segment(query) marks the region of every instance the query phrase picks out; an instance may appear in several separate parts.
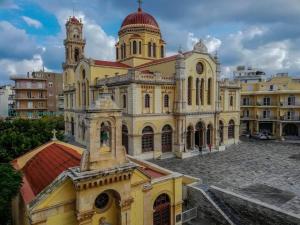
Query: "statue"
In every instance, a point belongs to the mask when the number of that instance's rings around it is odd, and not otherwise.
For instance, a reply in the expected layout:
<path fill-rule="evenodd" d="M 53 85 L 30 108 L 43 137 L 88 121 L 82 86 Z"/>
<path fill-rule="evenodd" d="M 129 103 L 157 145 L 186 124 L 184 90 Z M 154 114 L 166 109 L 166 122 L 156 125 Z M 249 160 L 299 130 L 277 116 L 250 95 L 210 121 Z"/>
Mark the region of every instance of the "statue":
<path fill-rule="evenodd" d="M 208 53 L 208 50 L 206 46 L 201 39 L 194 45 L 194 50 L 195 52 L 204 53 Z"/>
<path fill-rule="evenodd" d="M 106 123 L 102 123 L 101 126 L 101 132 L 100 136 L 101 135 L 100 139 L 101 141 L 101 145 L 104 146 L 110 147 L 110 124 L 109 126 L 108 122 L 104 122 Z"/>
<path fill-rule="evenodd" d="M 106 222 L 106 218 L 105 217 L 101 217 L 99 221 L 99 225 L 112 225 Z"/>

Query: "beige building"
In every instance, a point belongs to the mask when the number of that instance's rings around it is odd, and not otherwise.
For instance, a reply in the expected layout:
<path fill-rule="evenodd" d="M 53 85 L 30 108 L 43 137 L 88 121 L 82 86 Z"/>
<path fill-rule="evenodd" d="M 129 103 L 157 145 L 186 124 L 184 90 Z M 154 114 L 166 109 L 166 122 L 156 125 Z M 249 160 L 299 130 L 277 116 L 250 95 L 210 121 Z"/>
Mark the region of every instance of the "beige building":
<path fill-rule="evenodd" d="M 278 138 L 285 137 L 299 137 L 300 131 L 300 79 L 294 79 L 285 74 L 279 74 L 264 82 L 254 83 L 242 83 L 241 102 L 241 133 L 248 133 L 267 132 L 272 134 Z"/>
<path fill-rule="evenodd" d="M 39 71 L 41 72 L 34 72 L 30 75 L 24 76 L 15 76 L 11 77 L 11 80 L 15 81 L 14 90 L 14 106 L 15 116 L 17 117 L 33 119 L 38 118 L 42 116 L 49 115 L 56 115 L 63 114 L 63 110 L 61 107 L 61 96 L 63 92 L 63 85 L 62 74 L 57 73 L 47 72 Z"/>
<path fill-rule="evenodd" d="M 94 105 L 100 93 L 108 88 L 112 98 L 118 106 L 123 109 L 122 126 L 122 142 L 129 154 L 143 158 L 156 158 L 161 156 L 174 154 L 179 157 L 187 157 L 211 147 L 216 149 L 239 141 L 240 93 L 240 84 L 219 80 L 220 64 L 217 57 L 210 56 L 206 47 L 201 41 L 195 45 L 193 50 L 188 52 L 179 51 L 176 55 L 165 57 L 166 43 L 163 39 L 159 26 L 154 17 L 139 8 L 137 12 L 132 13 L 124 19 L 119 32 L 119 40 L 116 44 L 116 61 L 105 61 L 88 58 L 84 55 L 85 40 L 82 35 L 83 25 L 80 20 L 73 17 L 66 22 L 66 38 L 64 42 L 66 51 L 66 59 L 63 65 L 64 71 L 65 117 L 66 134 L 72 136 L 78 143 L 86 144 L 86 125 L 83 119 L 87 108 Z"/>

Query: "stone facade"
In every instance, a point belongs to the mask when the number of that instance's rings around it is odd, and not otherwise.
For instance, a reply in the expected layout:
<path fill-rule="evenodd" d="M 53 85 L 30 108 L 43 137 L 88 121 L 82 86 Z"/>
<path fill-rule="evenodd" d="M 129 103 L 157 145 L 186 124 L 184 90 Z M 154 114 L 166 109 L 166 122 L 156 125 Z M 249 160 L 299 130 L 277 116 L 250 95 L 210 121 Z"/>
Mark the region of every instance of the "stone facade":
<path fill-rule="evenodd" d="M 74 61 L 68 51 L 64 68 L 65 116 L 66 134 L 72 137 L 78 142 L 85 145 L 87 140 L 83 134 L 85 129 L 82 121 L 82 115 L 87 107 L 94 105 L 103 88 L 107 87 L 115 103 L 122 108 L 122 142 L 129 154 L 143 158 L 157 158 L 166 154 L 174 154 L 179 157 L 186 157 L 190 152 L 208 149 L 239 142 L 239 116 L 240 88 L 239 83 L 231 83 L 219 80 L 220 64 L 217 57 L 211 56 L 202 42 L 197 43 L 192 51 L 179 53 L 173 56 L 165 57 L 165 43 L 162 38 L 159 28 L 153 18 L 140 10 L 132 15 L 142 16 L 144 24 L 128 24 L 128 18 L 125 19 L 119 33 L 119 41 L 116 45 L 116 52 L 123 51 L 121 58 L 118 54 L 116 63 L 84 58 L 84 52 L 80 52 L 81 58 L 78 62 Z M 67 23 L 67 38 L 65 42 L 66 49 L 73 48 L 73 38 L 72 33 L 74 29 L 82 32 L 83 24 L 75 18 L 71 18 Z M 85 42 L 80 33 L 76 42 L 80 49 L 84 49 Z M 124 56 L 124 45 L 126 50 Z"/>

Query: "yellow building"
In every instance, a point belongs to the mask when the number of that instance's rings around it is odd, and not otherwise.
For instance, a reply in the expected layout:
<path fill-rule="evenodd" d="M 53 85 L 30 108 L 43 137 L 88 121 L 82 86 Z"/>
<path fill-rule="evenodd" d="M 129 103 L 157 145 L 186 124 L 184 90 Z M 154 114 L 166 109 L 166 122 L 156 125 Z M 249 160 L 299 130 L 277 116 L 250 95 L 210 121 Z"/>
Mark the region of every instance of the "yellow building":
<path fill-rule="evenodd" d="M 267 132 L 272 134 L 278 138 L 287 137 L 299 137 L 300 131 L 300 79 L 294 79 L 285 74 L 279 74 L 268 80 L 256 83 L 242 83 L 241 102 L 241 133 L 248 133 Z"/>
<path fill-rule="evenodd" d="M 23 183 L 20 193 L 13 201 L 13 225 L 20 225 L 109 225 L 178 225 L 182 224 L 183 187 L 198 180 L 164 169 L 150 163 L 126 156 L 124 147 L 121 142 L 122 110 L 111 99 L 111 93 L 104 91 L 94 105 L 84 113 L 84 121 L 87 125 L 86 136 L 88 149 L 83 149 L 54 139 L 50 142 L 37 148 L 18 158 L 13 161 L 14 168 L 23 172 Z"/>
<path fill-rule="evenodd" d="M 119 40 L 116 44 L 116 61 L 105 61 L 87 58 L 84 54 L 85 41 L 82 34 L 84 26 L 80 21 L 74 17 L 70 18 L 66 24 L 66 31 L 67 35 L 65 40 L 66 58 L 64 66 L 65 120 L 66 134 L 72 137 L 81 144 L 86 144 L 86 125 L 83 118 L 83 114 L 87 108 L 94 105 L 102 89 L 108 86 L 112 99 L 123 109 L 122 126 L 122 142 L 129 154 L 143 159 L 160 157 L 164 155 L 175 155 L 179 157 L 188 157 L 197 153 L 201 150 L 206 150 L 210 147 L 217 149 L 239 141 L 239 116 L 240 88 L 239 84 L 219 81 L 220 65 L 218 58 L 210 55 L 206 47 L 201 41 L 195 45 L 193 50 L 188 52 L 179 52 L 175 55 L 166 57 L 166 43 L 163 39 L 159 26 L 154 17 L 139 8 L 137 12 L 132 13 L 124 19 L 119 32 Z"/>

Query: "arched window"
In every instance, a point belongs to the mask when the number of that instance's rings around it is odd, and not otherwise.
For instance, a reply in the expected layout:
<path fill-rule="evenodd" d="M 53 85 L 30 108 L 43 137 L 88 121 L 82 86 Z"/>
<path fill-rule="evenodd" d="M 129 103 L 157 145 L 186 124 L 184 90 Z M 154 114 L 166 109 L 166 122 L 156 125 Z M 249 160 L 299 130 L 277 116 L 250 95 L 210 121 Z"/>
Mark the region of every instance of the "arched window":
<path fill-rule="evenodd" d="M 82 133 L 82 140 L 86 140 L 85 139 L 86 128 L 85 125 L 83 120 L 81 125 Z"/>
<path fill-rule="evenodd" d="M 234 96 L 230 96 L 230 106 L 233 106 L 233 101 L 234 103 L 233 97 Z"/>
<path fill-rule="evenodd" d="M 137 54 L 137 42 L 135 41 L 133 41 L 133 54 Z"/>
<path fill-rule="evenodd" d="M 79 49 L 77 48 L 75 48 L 74 56 L 75 62 L 78 62 L 79 60 Z"/>
<path fill-rule="evenodd" d="M 188 105 L 192 105 L 192 84 L 193 80 L 192 79 L 194 78 L 190 77 L 188 79 L 188 91 L 187 89 L 188 93 Z"/>
<path fill-rule="evenodd" d="M 162 44 L 160 51 L 161 49 L 161 58 L 164 58 L 164 46 Z"/>
<path fill-rule="evenodd" d="M 127 126 L 123 125 L 122 126 L 122 144 L 125 148 L 128 155 L 128 130 Z"/>
<path fill-rule="evenodd" d="M 170 225 L 171 223 L 171 208 L 170 199 L 168 195 L 166 194 L 161 194 L 155 201 L 153 208 L 153 225 Z"/>
<path fill-rule="evenodd" d="M 149 152 L 154 150 L 154 136 L 153 129 L 149 126 L 148 126 L 144 128 L 142 132 L 142 152 Z"/>
<path fill-rule="evenodd" d="M 148 57 L 151 57 L 152 56 L 151 52 L 152 46 L 150 41 L 148 44 Z"/>
<path fill-rule="evenodd" d="M 143 42 L 139 41 L 139 54 L 142 54 L 142 43 Z"/>
<path fill-rule="evenodd" d="M 200 97 L 201 105 L 204 105 L 204 79 L 201 79 L 200 93 Z"/>
<path fill-rule="evenodd" d="M 84 83 L 82 83 L 82 104 L 85 108 L 86 104 L 86 84 Z"/>
<path fill-rule="evenodd" d="M 116 48 L 116 58 L 118 61 L 119 57 L 119 50 L 117 46 Z"/>
<path fill-rule="evenodd" d="M 197 78 L 196 81 L 196 105 L 199 105 L 200 99 L 200 91 L 199 93 L 200 85 L 199 78 Z"/>
<path fill-rule="evenodd" d="M 126 58 L 126 44 L 124 42 L 123 46 L 124 50 L 123 49 L 124 53 L 124 58 Z"/>
<path fill-rule="evenodd" d="M 170 125 L 165 125 L 162 130 L 162 152 L 172 152 L 172 129 Z"/>
<path fill-rule="evenodd" d="M 157 58 L 156 57 L 156 43 L 154 43 L 153 46 L 153 57 Z"/>
<path fill-rule="evenodd" d="M 123 96 L 123 108 L 126 108 L 127 106 L 127 98 L 125 94 Z"/>
<path fill-rule="evenodd" d="M 71 133 L 73 137 L 74 135 L 74 129 L 75 127 L 74 123 L 74 119 L 72 116 L 71 121 Z"/>
<path fill-rule="evenodd" d="M 145 103 L 144 101 L 145 105 L 144 103 L 145 108 L 150 108 L 150 96 L 151 95 L 147 94 L 145 96 Z"/>
<path fill-rule="evenodd" d="M 101 124 L 100 137 L 100 142 L 101 146 L 105 146 L 110 147 L 111 145 L 111 127 L 109 122 L 104 122 Z"/>
<path fill-rule="evenodd" d="M 121 59 L 125 58 L 124 57 L 124 52 L 123 45 L 120 46 L 121 52 Z"/>
<path fill-rule="evenodd" d="M 210 105 L 211 105 L 211 100 L 212 86 L 212 80 L 210 77 L 208 80 L 208 87 L 207 100 L 207 104 Z"/>
<path fill-rule="evenodd" d="M 233 139 L 234 138 L 235 130 L 235 124 L 233 120 L 230 120 L 228 128 L 228 139 Z"/>
<path fill-rule="evenodd" d="M 164 107 L 169 107 L 169 95 L 165 94 L 167 95 L 164 95 Z"/>
<path fill-rule="evenodd" d="M 130 56 L 132 53 L 132 45 L 130 41 L 130 47 L 129 45 L 130 52 Z"/>

